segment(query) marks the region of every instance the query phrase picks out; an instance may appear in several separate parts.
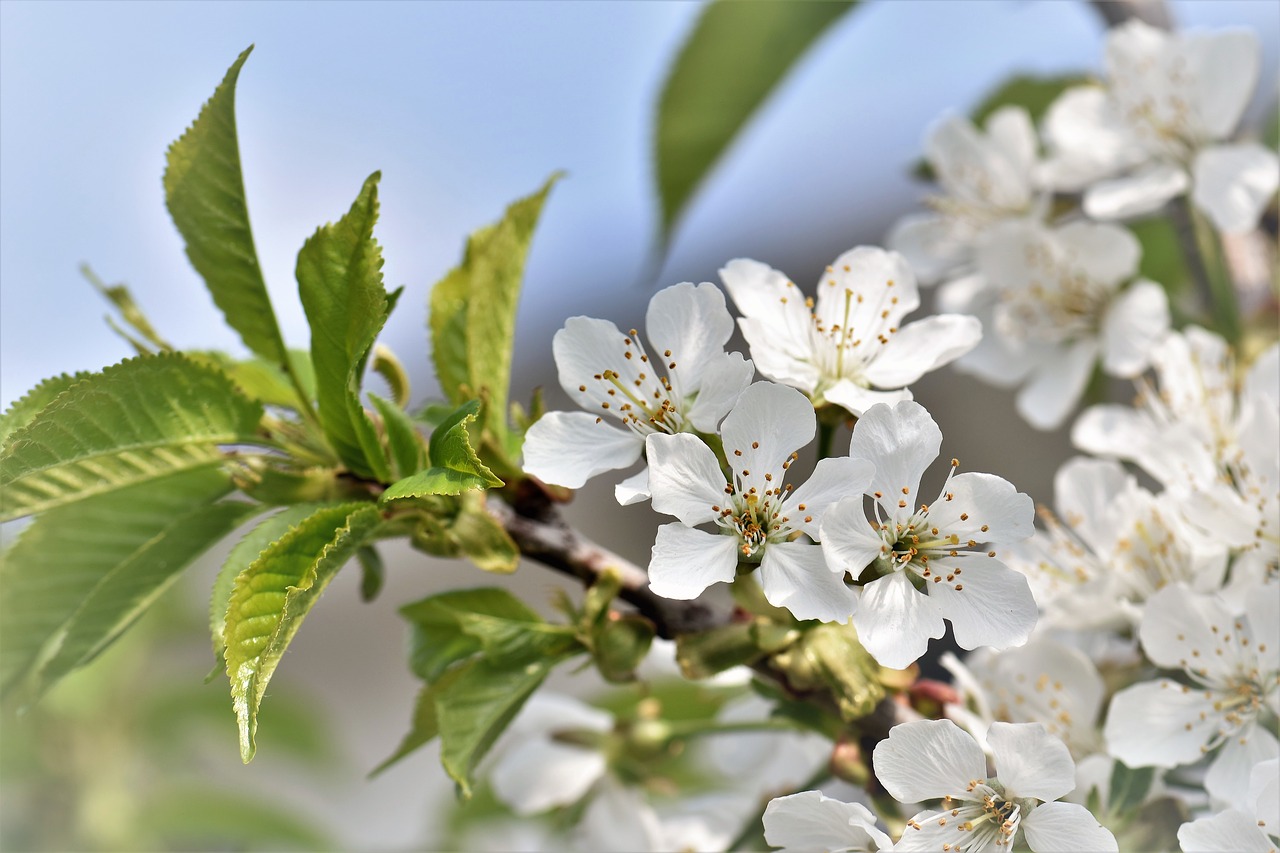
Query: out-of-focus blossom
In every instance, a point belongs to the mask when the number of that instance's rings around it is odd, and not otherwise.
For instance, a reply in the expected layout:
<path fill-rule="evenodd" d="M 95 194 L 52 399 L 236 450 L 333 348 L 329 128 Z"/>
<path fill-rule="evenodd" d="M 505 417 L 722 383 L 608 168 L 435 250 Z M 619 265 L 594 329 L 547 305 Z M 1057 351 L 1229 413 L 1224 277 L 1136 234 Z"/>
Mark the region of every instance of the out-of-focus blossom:
<path fill-rule="evenodd" d="M 877 853 L 890 850 L 893 846 L 889 837 L 875 826 L 875 817 L 863 804 L 845 803 L 816 791 L 805 791 L 771 800 L 764 813 L 765 840 L 770 846 L 782 848 L 782 853 Z"/>
<path fill-rule="evenodd" d="M 1280 843 L 1280 760 L 1273 759 L 1256 764 L 1249 775 L 1249 808 L 1240 809 L 1234 808 L 1184 824 L 1179 829 L 1177 836 L 1183 853 L 1272 853 Z"/>

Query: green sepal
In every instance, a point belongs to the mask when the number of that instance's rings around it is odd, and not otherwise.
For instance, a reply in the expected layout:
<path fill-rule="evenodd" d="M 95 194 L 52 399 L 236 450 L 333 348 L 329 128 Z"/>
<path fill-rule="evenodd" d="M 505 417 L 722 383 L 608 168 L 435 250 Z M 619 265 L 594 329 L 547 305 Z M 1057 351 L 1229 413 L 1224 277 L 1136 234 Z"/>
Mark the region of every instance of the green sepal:
<path fill-rule="evenodd" d="M 495 488 L 504 485 L 480 459 L 473 448 L 468 430 L 468 424 L 476 420 L 480 407 L 479 400 L 472 400 L 459 407 L 432 432 L 428 448 L 428 460 L 431 467 L 403 479 L 391 485 L 382 495 L 382 501 L 431 495 L 457 495 L 467 490 Z"/>
<path fill-rule="evenodd" d="M 219 445 L 254 440 L 263 407 L 239 394 L 224 374 L 173 352 L 126 360 L 69 386 L 30 421 L 11 435 L 0 456 L 0 521 L 30 515 L 185 470 L 206 467 L 223 459 Z"/>
<path fill-rule="evenodd" d="M 432 338 L 433 358 L 441 388 L 455 405 L 482 394 L 488 402 L 480 425 L 482 434 L 492 435 L 495 445 L 511 458 L 517 457 L 519 448 L 512 446 L 506 421 L 516 314 L 526 258 L 545 199 L 560 175 L 550 177 L 540 190 L 511 204 L 501 220 L 470 235 L 461 264 L 449 272 L 431 291 L 429 324 Z"/>
<path fill-rule="evenodd" d="M 250 226 L 240 164 L 235 117 L 235 88 L 241 68 L 253 47 L 241 53 L 191 126 L 169 149 L 163 181 L 167 208 L 186 244 L 186 255 L 202 278 L 226 320 L 251 351 L 277 365 L 286 365 L 287 353 L 260 268 Z"/>
<path fill-rule="evenodd" d="M 233 702 L 239 724 L 241 758 L 247 764 L 256 752 L 255 739 L 258 711 L 268 684 L 286 648 L 331 579 L 360 546 L 372 537 L 382 518 L 372 504 L 347 504 L 320 508 L 266 548 L 255 561 L 236 578 L 227 611 L 224 631 L 225 655 Z"/>
<path fill-rule="evenodd" d="M 298 254 L 296 270 L 300 296 L 312 332 L 311 359 L 315 372 L 320 423 L 339 457 L 359 476 L 390 482 L 390 471 L 374 426 L 360 401 L 359 391 L 364 363 L 389 312 L 388 296 L 382 282 L 382 253 L 372 231 L 378 215 L 377 186 L 380 174 L 376 172 L 367 179 L 347 214 L 337 222 L 320 227 L 306 242 Z"/>

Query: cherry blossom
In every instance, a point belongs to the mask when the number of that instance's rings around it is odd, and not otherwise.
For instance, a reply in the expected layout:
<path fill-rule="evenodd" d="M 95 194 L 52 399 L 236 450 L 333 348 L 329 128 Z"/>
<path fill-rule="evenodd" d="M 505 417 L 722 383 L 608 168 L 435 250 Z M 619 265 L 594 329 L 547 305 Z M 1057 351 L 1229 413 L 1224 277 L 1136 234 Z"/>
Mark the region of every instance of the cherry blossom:
<path fill-rule="evenodd" d="M 1183 853 L 1273 853 L 1280 844 L 1280 760 L 1272 759 L 1255 764 L 1249 775 L 1249 795 L 1243 809 L 1231 808 L 1215 815 L 1184 824 L 1180 827 L 1177 836 Z"/>
<path fill-rule="evenodd" d="M 1021 837 L 1034 853 L 1077 851 L 1117 851 L 1116 839 L 1081 805 L 1056 801 L 1075 787 L 1075 767 L 1067 748 L 1037 723 L 1018 724 L 994 722 L 986 736 L 994 758 L 995 776 L 988 777 L 986 756 L 976 740 L 949 720 L 921 720 L 896 725 L 874 750 L 873 763 L 876 775 L 890 795 L 904 804 L 941 799 L 941 809 L 926 809 L 911 817 L 894 851 L 963 851 L 969 853 L 1013 848 Z"/>
<path fill-rule="evenodd" d="M 804 391 L 818 408 L 829 402 L 857 416 L 876 403 L 912 399 L 908 385 L 971 350 L 982 336 L 981 324 L 971 317 L 943 313 L 902 325 L 903 319 L 920 305 L 915 276 L 901 255 L 871 247 L 858 247 L 843 254 L 826 270 L 817 288 L 816 303 L 780 272 L 752 259 L 731 260 L 720 272 L 722 280 L 743 316 L 739 322 L 757 368 L 768 378 Z"/>
<path fill-rule="evenodd" d="M 758 566 L 764 594 L 770 603 L 789 609 L 799 620 L 847 621 L 856 603 L 842 576 L 827 567 L 820 546 L 804 538 L 817 539 L 821 517 L 830 504 L 848 495 L 861 493 L 872 478 L 873 464 L 863 459 L 831 458 L 820 461 L 808 481 L 798 488 L 784 482 L 788 469 L 817 432 L 813 406 L 802 394 L 785 386 L 764 382 L 749 386 L 723 421 L 720 434 L 732 478 L 727 479 L 714 452 L 698 437 L 686 434 L 650 436 L 647 447 L 654 509 L 680 519 L 659 528 L 649 569 L 651 589 L 661 597 L 694 599 L 713 583 L 733 581 L 740 565 Z M 697 528 L 708 523 L 715 525 L 715 533 Z"/>
<path fill-rule="evenodd" d="M 764 813 L 765 840 L 772 846 L 782 848 L 781 853 L 877 853 L 892 849 L 891 839 L 875 826 L 875 817 L 863 804 L 845 803 L 816 791 L 805 791 L 771 800 Z"/>
<path fill-rule="evenodd" d="M 647 336 L 652 349 L 646 349 L 636 329 L 624 334 L 608 321 L 584 317 L 570 318 L 552 341 L 561 386 L 585 412 L 548 412 L 529 429 L 524 446 L 525 470 L 548 483 L 576 489 L 601 472 L 629 467 L 640 458 L 647 435 L 697 431 L 711 434 L 752 378 L 753 366 L 736 353 L 726 354 L 723 349 L 734 328 L 722 293 L 714 285 L 682 283 L 658 292 L 651 300 L 646 317 Z M 647 472 L 643 470 L 617 486 L 616 495 L 621 504 L 634 503 L 648 498 Z"/>
<path fill-rule="evenodd" d="M 1010 647 L 1025 642 L 1036 622 L 1036 606 L 1025 577 L 999 562 L 991 545 L 1015 542 L 1032 535 L 1034 510 L 1031 499 L 1002 478 L 982 473 L 955 474 L 959 463 L 954 459 L 944 485 L 933 503 L 920 503 L 920 479 L 938 454 L 943 436 L 928 412 L 916 402 L 904 401 L 894 406 L 880 405 L 868 410 L 855 426 L 849 450 L 851 458 L 873 460 L 877 472 L 866 492 L 874 499 L 875 521 L 867 519 L 862 494 L 838 501 L 822 520 L 820 539 L 830 566 L 850 573 L 864 584 L 854 621 L 862 644 L 883 666 L 906 668 L 925 652 L 929 639 L 941 637 L 948 619 L 960 646 L 969 650 L 979 646 Z"/>

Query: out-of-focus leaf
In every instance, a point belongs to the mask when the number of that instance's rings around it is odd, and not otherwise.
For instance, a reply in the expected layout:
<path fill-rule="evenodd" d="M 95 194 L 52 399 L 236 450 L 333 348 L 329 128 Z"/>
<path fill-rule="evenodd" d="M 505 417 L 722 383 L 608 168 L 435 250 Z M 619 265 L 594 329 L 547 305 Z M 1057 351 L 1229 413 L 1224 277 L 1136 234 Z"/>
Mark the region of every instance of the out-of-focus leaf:
<path fill-rule="evenodd" d="M 616 683 L 634 680 L 636 668 L 648 653 L 655 634 L 653 623 L 638 614 L 627 614 L 614 619 L 607 619 L 593 632 L 591 650 L 598 669 L 605 680 Z"/>
<path fill-rule="evenodd" d="M 426 462 L 426 449 L 425 444 L 412 419 L 405 411 L 393 402 L 384 399 L 375 394 L 369 393 L 369 398 L 382 420 L 387 445 L 392 477 L 401 479 L 421 470 Z"/>
<path fill-rule="evenodd" d="M 380 554 L 374 546 L 361 546 L 356 553 L 361 570 L 360 596 L 363 601 L 369 602 L 375 599 L 383 587 L 385 580 L 385 566 Z"/>
<path fill-rule="evenodd" d="M 376 344 L 374 350 L 372 369 L 387 382 L 392 394 L 392 400 L 402 409 L 409 405 L 411 397 L 411 388 L 409 375 L 399 360 L 389 348 L 381 344 Z"/>
<path fill-rule="evenodd" d="M 820 625 L 807 632 L 801 642 L 804 654 L 812 660 L 823 681 L 836 699 L 841 715 L 848 721 L 855 721 L 870 714 L 885 693 L 879 678 L 880 667 L 862 647 L 851 625 Z"/>
<path fill-rule="evenodd" d="M 1190 288 L 1191 278 L 1175 223 L 1166 217 L 1153 217 L 1127 224 L 1129 228 L 1141 245 L 1142 252 L 1139 268 L 1139 275 L 1160 284 L 1169 296 L 1171 305 L 1176 311 L 1181 297 Z"/>
<path fill-rule="evenodd" d="M 470 489 L 484 489 L 503 486 L 502 482 L 483 464 L 472 447 L 467 425 L 476 419 L 480 401 L 473 400 L 461 406 L 431 434 L 427 457 L 432 467 L 392 484 L 382 495 L 383 502 L 399 498 L 433 495 L 455 495 Z"/>
<path fill-rule="evenodd" d="M 160 336 L 148 319 L 138 306 L 127 286 L 123 284 L 107 285 L 97 276 L 87 264 L 82 264 L 80 268 L 81 273 L 99 293 L 116 307 L 124 321 L 149 344 L 161 350 L 173 350 L 172 346 Z"/>
<path fill-rule="evenodd" d="M 764 656 L 757 646 L 749 623 L 735 623 L 705 631 L 677 636 L 677 661 L 684 676 L 690 679 L 706 678 L 738 665 L 750 665 Z"/>
<path fill-rule="evenodd" d="M 246 763 L 254 757 L 258 710 L 268 684 L 286 648 L 310 610 L 335 574 L 371 535 L 382 519 L 372 504 L 347 504 L 321 508 L 266 548 L 254 562 L 237 576 L 227 611 L 224 632 L 225 654 L 233 701 L 240 728 L 241 757 Z"/>
<path fill-rule="evenodd" d="M 192 849 L 207 850 L 224 849 L 272 851 L 279 850 L 325 851 L 338 849 L 328 835 L 315 826 L 315 818 L 299 816 L 286 806 L 259 795 L 229 791 L 225 788 L 209 786 L 191 786 L 178 788 L 167 788 L 147 801 L 145 807 L 139 811 L 138 830 L 159 839 L 164 849 Z"/>
<path fill-rule="evenodd" d="M 127 360 L 72 385 L 11 436 L 0 457 L 0 521 L 32 514 L 183 471 L 206 467 L 223 459 L 218 445 L 252 440 L 262 413 L 261 406 L 242 396 L 223 374 L 172 352 Z"/>
<path fill-rule="evenodd" d="M 560 175 L 553 175 L 539 191 L 510 205 L 500 221 L 477 231 L 469 238 L 461 265 L 450 271 L 432 290 L 430 298 L 430 325 L 434 361 L 440 386 L 456 406 L 478 395 L 487 400 L 482 427 L 509 456 L 514 454 L 508 444 L 507 409 L 516 313 L 526 257 L 546 196 Z"/>
<path fill-rule="evenodd" d="M 435 738 L 439 733 L 436 713 L 435 694 L 457 678 L 458 672 L 450 672 L 444 674 L 436 684 L 424 686 L 419 692 L 412 717 L 410 730 L 403 738 L 394 753 L 372 770 L 369 775 L 371 778 L 380 774 L 387 769 Z"/>
<path fill-rule="evenodd" d="M 1117 759 L 1113 764 L 1110 779 L 1108 800 L 1106 811 L 1112 815 L 1128 815 L 1145 801 L 1155 778 L 1155 767 L 1130 768 Z"/>
<path fill-rule="evenodd" d="M 852 2 L 791 2 L 787 0 L 762 0 L 758 3 L 717 0 L 708 4 L 669 72 L 658 106 L 655 154 L 663 236 L 668 235 L 692 195 L 750 118 L 810 47 L 833 23 L 856 4 Z"/>
<path fill-rule="evenodd" d="M 983 97 L 970 112 L 971 120 L 980 127 L 998 109 L 1009 106 L 1020 107 L 1028 111 L 1033 123 L 1039 123 L 1055 100 L 1067 89 L 1089 83 L 1091 78 L 1084 74 L 1066 74 L 1047 76 L 1019 74 L 1009 78 Z"/>
<path fill-rule="evenodd" d="M 163 183 L 168 209 L 186 244 L 187 255 L 231 327 L 236 330 L 250 350 L 276 365 L 286 365 L 286 350 L 259 265 L 251 233 L 241 171 L 235 120 L 235 88 L 241 68 L 253 47 L 241 53 L 194 122 L 169 149 Z"/>
<path fill-rule="evenodd" d="M 377 185 L 380 173 L 370 175 L 348 213 L 336 223 L 320 227 L 299 252 L 296 270 L 301 300 L 312 331 L 311 358 L 315 370 L 320 420 L 326 435 L 339 455 L 356 474 L 388 482 L 391 476 L 375 428 L 362 405 L 358 394 L 364 362 L 388 315 L 388 297 L 382 282 L 382 260 L 380 247 L 372 235 L 378 214 Z"/>
<path fill-rule="evenodd" d="M 297 410 L 301 404 L 288 374 L 277 365 L 262 358 L 238 360 L 224 353 L 213 351 L 185 353 L 195 360 L 210 363 L 222 370 L 245 395 L 263 404 Z M 297 378 L 308 400 L 315 400 L 315 377 L 309 355 L 306 351 L 290 349 L 287 353 L 293 373 Z"/>
<path fill-rule="evenodd" d="M 208 466 L 155 479 L 49 511 L 34 521 L 4 555 L 0 577 L 0 689 L 9 690 L 23 674 L 48 666 L 47 682 L 97 653 L 126 628 L 186 565 L 218 539 L 230 532 L 249 509 L 249 504 L 214 504 L 232 490 L 228 476 L 214 467 Z"/>
<path fill-rule="evenodd" d="M 543 622 L 540 616 L 512 594 L 500 588 L 475 588 L 437 594 L 402 607 L 399 612 L 412 626 L 410 667 L 417 676 L 432 683 L 451 665 L 478 653 L 482 647 L 480 637 L 462 632 L 461 621 L 462 614 L 475 614 L 534 625 Z"/>
<path fill-rule="evenodd" d="M 43 380 L 0 416 L 0 448 L 4 447 L 13 433 L 30 423 L 47 406 L 63 392 L 79 381 L 90 378 L 94 374 L 83 372 L 79 372 L 72 375 L 64 374 Z"/>

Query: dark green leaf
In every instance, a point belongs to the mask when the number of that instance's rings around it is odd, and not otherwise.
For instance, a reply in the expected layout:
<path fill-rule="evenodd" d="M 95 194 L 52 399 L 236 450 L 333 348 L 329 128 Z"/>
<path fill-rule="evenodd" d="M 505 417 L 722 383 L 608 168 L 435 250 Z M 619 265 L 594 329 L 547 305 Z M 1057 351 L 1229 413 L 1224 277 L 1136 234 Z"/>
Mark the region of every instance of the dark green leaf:
<path fill-rule="evenodd" d="M 368 504 L 349 504 L 321 508 L 271 545 L 236 579 L 226 615 L 224 634 L 228 677 L 240 729 L 241 758 L 247 763 L 254 756 L 258 710 L 267 686 L 287 646 L 331 579 L 373 532 L 382 519 L 375 506 Z"/>
<path fill-rule="evenodd" d="M 242 177 L 235 122 L 235 87 L 240 70 L 253 47 L 239 55 L 193 124 L 168 150 L 164 184 L 166 203 L 177 228 L 185 240 L 187 255 L 229 323 L 250 350 L 275 364 L 285 365 L 286 351 L 260 269 L 250 227 Z"/>
<path fill-rule="evenodd" d="M 406 477 L 421 470 L 426 462 L 426 450 L 424 441 L 410 416 L 396 404 L 370 392 L 369 399 L 381 417 L 387 444 L 392 476 L 396 479 Z"/>
<path fill-rule="evenodd" d="M 765 0 L 749 3 L 720 0 L 708 4 L 672 67 L 664 85 L 658 109 L 655 149 L 656 168 L 664 237 L 669 234 L 691 196 L 754 113 L 808 49 L 854 2 L 792 2 L 788 0 Z"/>
<path fill-rule="evenodd" d="M 34 521 L 6 553 L 0 571 L 0 632 L 0 689 L 9 690 L 24 673 L 48 664 L 52 678 L 98 652 L 115 637 L 164 589 L 170 579 L 210 545 L 231 530 L 247 510 L 247 504 L 210 505 L 231 491 L 229 478 L 212 465 L 156 479 L 49 511 Z"/>
<path fill-rule="evenodd" d="M 385 579 L 385 567 L 380 554 L 374 546 L 363 546 L 357 549 L 356 555 L 361 568 L 360 596 L 363 601 L 368 602 L 373 601 L 382 589 Z"/>
<path fill-rule="evenodd" d="M 323 226 L 306 242 L 299 253 L 296 270 L 300 295 L 312 331 L 311 354 L 316 376 L 320 419 L 326 435 L 344 462 L 358 475 L 389 481 L 390 473 L 374 426 L 359 399 L 362 366 L 388 315 L 388 302 L 382 279 L 381 249 L 371 234 L 378 215 L 377 188 L 379 172 L 369 177 L 348 213 L 336 223 Z"/>
<path fill-rule="evenodd" d="M 472 447 L 467 425 L 476 419 L 480 402 L 473 400 L 461 406 L 432 433 L 427 456 L 432 467 L 394 483 L 383 493 L 382 500 L 430 495 L 455 495 L 470 489 L 484 489 L 503 486 L 502 482 L 483 464 Z"/>
<path fill-rule="evenodd" d="M 1110 778 L 1109 793 L 1106 811 L 1112 815 L 1126 815 L 1137 809 L 1145 800 L 1155 778 L 1155 767 L 1130 768 L 1121 761 L 1117 760 L 1113 762 Z"/>
<path fill-rule="evenodd" d="M 508 453 L 506 420 L 516 313 L 526 257 L 546 197 L 559 176 L 554 174 L 539 191 L 510 205 L 501 221 L 475 232 L 468 241 L 462 264 L 449 272 L 432 290 L 430 300 L 430 324 L 434 360 L 440 385 L 455 405 L 482 394 L 487 402 L 482 428 Z"/>
<path fill-rule="evenodd" d="M 0 487 L 3 497 L 0 520 L 36 513 L 184 470 L 206 467 L 223 459 L 218 445 L 252 440 L 263 409 L 237 392 L 224 374 L 172 352 L 127 360 L 74 384 L 40 412 L 38 417 L 11 435 L 0 460 Z"/>
<path fill-rule="evenodd" d="M 481 615 L 533 625 L 544 622 L 539 615 L 510 593 L 499 588 L 478 588 L 452 591 L 432 596 L 402 607 L 400 613 L 412 626 L 410 665 L 413 672 L 425 681 L 433 682 L 450 666 L 479 652 L 483 646 L 478 636 L 462 632 L 461 621 L 462 614 Z"/>

